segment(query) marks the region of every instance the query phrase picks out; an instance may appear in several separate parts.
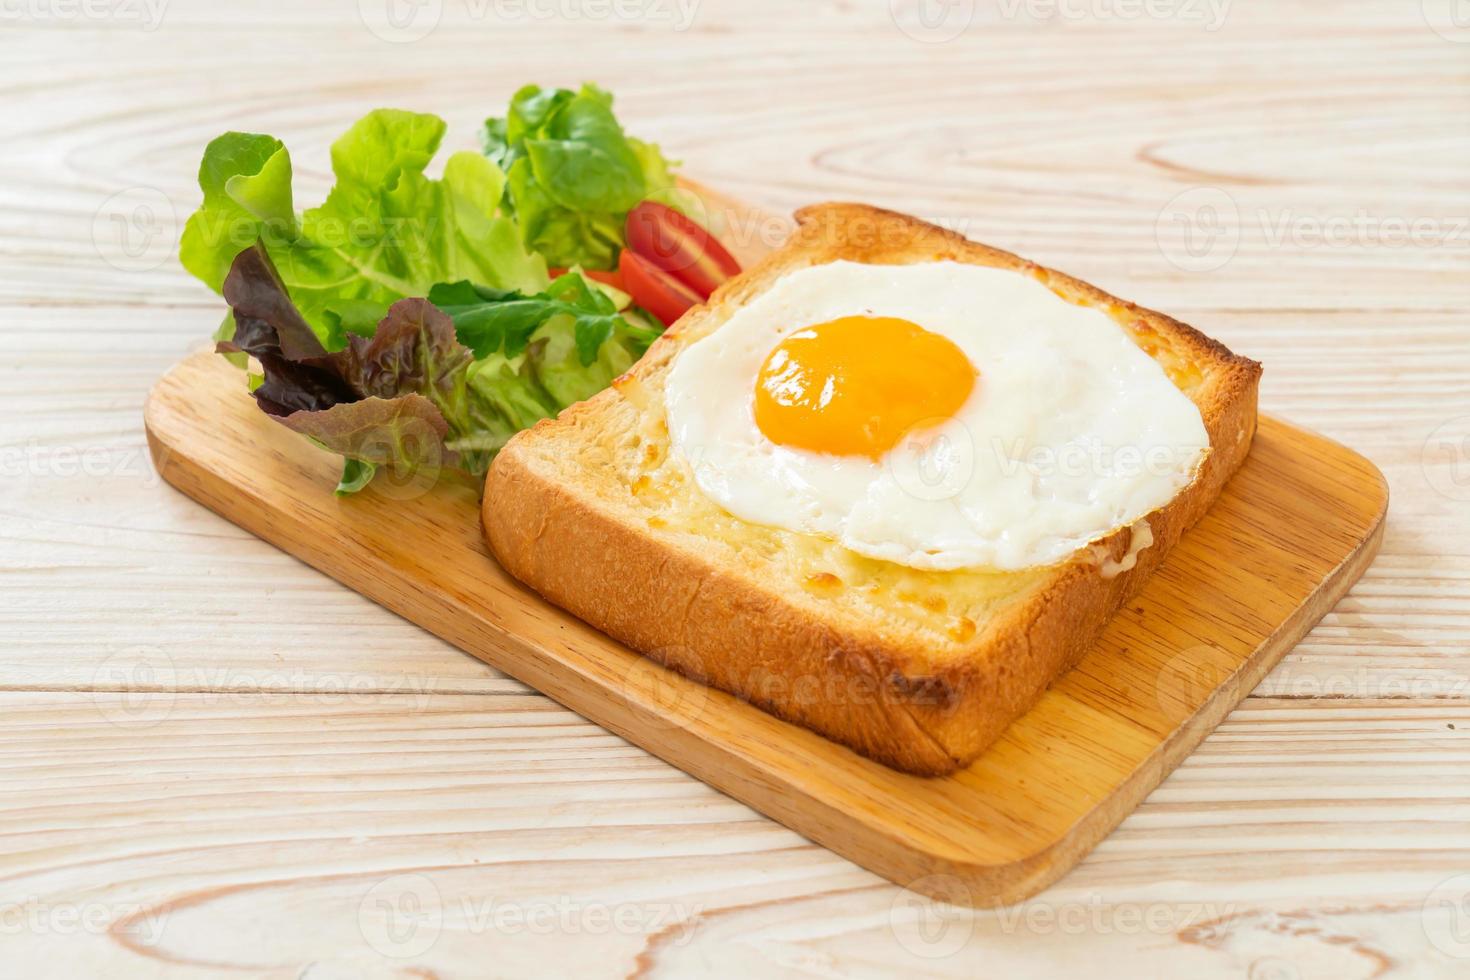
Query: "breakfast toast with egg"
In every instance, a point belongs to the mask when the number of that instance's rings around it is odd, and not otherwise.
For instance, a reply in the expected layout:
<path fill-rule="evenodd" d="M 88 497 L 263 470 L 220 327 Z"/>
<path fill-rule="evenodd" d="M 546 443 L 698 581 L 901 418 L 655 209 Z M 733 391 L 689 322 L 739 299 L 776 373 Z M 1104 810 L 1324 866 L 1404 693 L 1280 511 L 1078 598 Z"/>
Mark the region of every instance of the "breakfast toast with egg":
<path fill-rule="evenodd" d="M 854 204 L 828 204 L 802 209 L 791 241 L 683 316 L 615 386 L 512 438 L 490 468 L 482 509 L 486 541 L 508 571 L 553 602 L 662 664 L 742 698 L 897 769 L 928 776 L 968 765 L 1082 655 L 1120 605 L 1141 586 L 1188 527 L 1201 517 L 1242 462 L 1254 435 L 1259 367 L 1183 323 L 1117 299 L 1097 288 L 908 216 Z M 1210 446 L 1190 483 L 1142 520 L 1109 533 L 1059 563 L 1011 571 L 982 568 L 927 570 L 856 554 L 828 536 L 765 526 L 736 518 L 699 489 L 688 466 L 672 452 L 664 411 L 665 388 L 675 357 L 790 272 L 841 260 L 872 265 L 905 265 L 945 260 L 1008 270 L 1034 278 L 1070 303 L 1099 310 L 1117 323 L 1198 409 Z"/>

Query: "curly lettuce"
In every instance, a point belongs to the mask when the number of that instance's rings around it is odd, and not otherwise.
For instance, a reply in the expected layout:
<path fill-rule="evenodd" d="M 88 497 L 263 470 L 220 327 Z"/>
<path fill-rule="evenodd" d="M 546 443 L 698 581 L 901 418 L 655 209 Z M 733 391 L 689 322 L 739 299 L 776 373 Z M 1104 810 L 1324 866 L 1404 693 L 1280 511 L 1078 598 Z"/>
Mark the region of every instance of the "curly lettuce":
<path fill-rule="evenodd" d="M 620 314 L 614 301 L 603 291 L 592 287 L 582 275 L 572 272 L 557 278 L 544 292 L 529 296 L 511 291 L 487 289 L 465 281 L 434 286 L 428 298 L 453 318 L 459 337 L 480 357 L 503 349 L 508 356 L 516 356 L 526 349 L 537 329 L 557 317 L 567 317 L 581 365 L 593 365 L 602 346 L 615 337 L 641 354 L 660 331 L 631 316 Z"/>
<path fill-rule="evenodd" d="M 207 145 L 198 173 L 203 202 L 186 224 L 179 254 L 184 267 L 225 298 L 231 309 L 216 335 L 217 350 L 243 367 L 255 363 L 247 387 L 264 412 L 344 459 L 339 494 L 360 491 L 384 465 L 398 473 L 447 466 L 482 475 L 499 449 L 517 432 L 601 390 L 639 358 L 662 328 L 628 306 L 631 297 L 580 274 L 580 268 L 609 268 L 623 244 L 625 213 L 646 198 L 678 195 L 658 147 L 626 137 L 611 111 L 611 97 L 591 84 L 578 92 L 530 87 L 518 93 L 506 118 L 488 125 L 486 151 L 450 154 L 438 178 L 426 175 L 445 135 L 445 123 L 433 115 L 381 108 L 361 118 L 330 148 L 334 185 L 320 205 L 299 211 L 290 154 L 280 139 L 262 134 L 227 132 Z M 549 281 L 548 263 L 574 270 Z"/>
<path fill-rule="evenodd" d="M 237 325 L 234 336 L 216 345 L 221 352 L 247 354 L 257 359 L 263 374 L 251 393 L 262 409 L 283 424 L 344 457 L 346 464 L 340 492 L 361 489 L 377 465 L 390 464 L 405 470 L 450 465 L 481 472 L 486 461 L 456 445 L 464 435 L 477 435 L 494 424 L 515 431 L 472 394 L 467 380 L 473 355 L 456 340 L 452 320 L 423 298 L 402 299 L 391 306 L 371 337 L 351 334 L 344 349 L 328 353 L 295 306 L 263 243 L 258 243 L 237 256 L 222 286 Z"/>
<path fill-rule="evenodd" d="M 627 136 L 612 112 L 612 95 L 589 83 L 577 91 L 527 86 L 515 93 L 506 116 L 487 120 L 481 137 L 486 155 L 507 174 L 505 200 L 517 220 L 525 246 L 543 254 L 552 266 L 612 269 L 623 245 L 626 214 L 644 200 L 670 195 L 675 188 L 668 164 L 657 146 Z"/>
<path fill-rule="evenodd" d="M 467 279 L 493 287 L 537 292 L 548 283 L 545 259 L 525 247 L 514 221 L 499 212 L 507 178 L 491 160 L 467 150 L 447 159 L 440 180 L 424 175 L 444 136 L 445 123 L 436 116 L 382 108 L 366 115 L 332 145 L 331 160 L 336 182 L 323 204 L 298 215 L 294 209 L 291 156 L 280 139 L 258 134 L 228 132 L 208 144 L 198 174 L 204 202 L 187 223 L 179 249 L 183 266 L 218 292 L 237 254 L 261 240 L 304 319 L 329 350 L 343 347 L 348 333 L 370 335 L 391 304 L 406 297 L 424 296 L 434 283 Z"/>
<path fill-rule="evenodd" d="M 217 344 L 218 352 L 253 356 L 263 371 L 251 393 L 264 412 L 345 460 L 338 493 L 351 493 L 367 485 L 377 466 L 392 465 L 398 474 L 447 465 L 483 475 L 496 452 L 517 432 L 600 390 L 628 368 L 660 331 L 630 314 L 617 313 L 613 301 L 575 272 L 562 276 L 545 291 L 529 295 L 459 282 L 432 287 L 429 299 L 409 298 L 394 302 L 370 335 L 348 334 L 344 348 L 329 352 L 292 301 L 283 278 L 262 242 L 237 255 L 222 286 L 237 327 L 232 337 Z"/>

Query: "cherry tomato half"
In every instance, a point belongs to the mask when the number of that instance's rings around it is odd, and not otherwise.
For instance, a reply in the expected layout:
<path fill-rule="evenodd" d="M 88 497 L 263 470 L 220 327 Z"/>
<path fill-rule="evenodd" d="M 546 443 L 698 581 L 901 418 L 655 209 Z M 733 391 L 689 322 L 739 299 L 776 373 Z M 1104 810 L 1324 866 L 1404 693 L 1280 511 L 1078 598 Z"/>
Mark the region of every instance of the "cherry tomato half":
<path fill-rule="evenodd" d="M 670 326 L 689 309 L 701 302 L 702 298 L 692 289 L 642 256 L 624 248 L 620 255 L 619 272 L 627 292 L 632 296 L 635 303 L 656 317 L 666 326 Z"/>
<path fill-rule="evenodd" d="M 693 289 L 703 299 L 707 299 L 718 286 L 741 271 L 738 262 L 708 231 L 686 216 L 662 204 L 645 200 L 629 213 L 625 230 L 628 248 Z"/>

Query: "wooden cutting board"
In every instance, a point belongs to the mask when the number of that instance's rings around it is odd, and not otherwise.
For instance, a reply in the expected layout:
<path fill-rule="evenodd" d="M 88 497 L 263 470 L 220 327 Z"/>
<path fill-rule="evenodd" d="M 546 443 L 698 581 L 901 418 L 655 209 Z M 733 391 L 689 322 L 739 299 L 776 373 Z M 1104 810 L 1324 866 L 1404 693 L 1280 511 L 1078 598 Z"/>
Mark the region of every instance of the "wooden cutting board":
<path fill-rule="evenodd" d="M 477 488 L 468 479 L 444 475 L 431 487 L 378 482 L 354 498 L 334 497 L 339 462 L 261 414 L 247 394 L 241 373 L 211 353 L 198 353 L 176 366 L 153 388 L 144 413 L 154 463 L 165 480 L 218 513 L 390 609 L 822 845 L 920 894 L 985 907 L 1022 900 L 1063 875 L 1152 790 L 1361 576 L 1379 547 L 1388 492 L 1379 470 L 1357 453 L 1279 420 L 1263 417 L 1251 456 L 1206 517 L 1188 533 L 1142 592 L 1110 624 L 1092 652 L 969 769 L 931 780 L 896 772 L 725 694 L 668 672 L 542 600 L 503 572 L 480 541 Z M 790 222 L 705 195 L 745 262 L 776 243 Z"/>

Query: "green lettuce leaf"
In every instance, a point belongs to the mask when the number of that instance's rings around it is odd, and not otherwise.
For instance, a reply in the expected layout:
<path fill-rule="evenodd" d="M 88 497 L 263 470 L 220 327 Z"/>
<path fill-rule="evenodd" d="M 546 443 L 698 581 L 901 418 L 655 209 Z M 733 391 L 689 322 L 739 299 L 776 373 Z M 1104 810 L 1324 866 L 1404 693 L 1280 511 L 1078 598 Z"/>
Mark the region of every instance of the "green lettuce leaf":
<path fill-rule="evenodd" d="M 368 485 L 376 474 L 376 464 L 358 460 L 348 457 L 344 457 L 343 464 L 343 472 L 335 491 L 338 496 L 346 496 L 359 492 Z"/>
<path fill-rule="evenodd" d="M 251 393 L 265 413 L 345 459 L 338 494 L 360 491 L 381 468 L 389 467 L 397 479 L 450 466 L 483 475 L 495 454 L 514 434 L 601 390 L 631 365 L 661 331 L 632 313 L 618 313 L 615 300 L 577 273 L 560 276 L 545 292 L 529 295 L 462 282 L 433 286 L 430 299 L 408 298 L 395 302 L 370 336 L 348 334 L 345 348 L 330 353 L 292 302 L 284 278 L 261 242 L 239 253 L 222 285 L 234 326 L 232 337 L 217 344 L 218 351 L 255 357 L 262 372 Z"/>
<path fill-rule="evenodd" d="M 601 348 L 615 338 L 635 354 L 641 354 L 659 331 L 635 325 L 619 313 L 613 299 L 604 290 L 593 288 L 581 274 L 568 273 L 555 280 L 544 292 L 529 296 L 512 291 L 489 289 L 465 281 L 437 285 L 429 292 L 429 299 L 453 319 L 459 339 L 473 350 L 477 358 L 501 353 L 514 358 L 526 350 L 537 330 L 555 318 L 569 329 L 582 368 L 596 364 Z"/>
<path fill-rule="evenodd" d="M 527 425 L 597 393 L 631 367 L 663 329 L 630 310 L 618 311 L 617 293 L 572 272 L 556 279 L 545 292 L 531 296 L 477 286 L 468 282 L 435 285 L 429 299 L 454 320 L 458 337 L 480 357 L 470 383 L 501 405 L 507 417 L 521 416 Z"/>
<path fill-rule="evenodd" d="M 215 335 L 218 350 L 249 373 L 248 389 L 264 411 L 344 459 L 337 493 L 353 494 L 380 476 L 451 466 L 482 475 L 498 450 L 517 432 L 602 389 L 640 357 L 662 329 L 629 306 L 630 296 L 580 275 L 580 268 L 612 268 L 624 243 L 625 214 L 644 199 L 673 200 L 679 193 L 657 146 L 626 137 L 611 110 L 611 96 L 591 84 L 578 91 L 529 87 L 516 94 L 506 118 L 487 123 L 484 151 L 451 154 L 437 180 L 425 175 L 443 140 L 446 125 L 435 116 L 385 109 L 367 114 L 331 146 L 333 186 L 320 205 L 298 211 L 290 152 L 280 140 L 261 134 L 227 133 L 208 144 L 198 174 L 204 202 L 187 223 L 179 254 L 186 269 L 224 295 L 231 308 Z M 547 260 L 574 270 L 548 283 Z"/>
<path fill-rule="evenodd" d="M 513 220 L 498 211 L 507 183 L 505 174 L 487 157 L 466 150 L 448 157 L 441 180 L 430 179 L 424 172 L 442 142 L 446 124 L 436 116 L 382 108 L 368 114 L 333 144 L 331 155 L 335 184 L 323 203 L 297 216 L 293 199 L 291 157 L 280 140 L 259 134 L 227 133 L 208 144 L 198 177 L 205 200 L 186 225 L 179 252 L 183 266 L 211 287 L 220 291 L 236 255 L 260 240 L 300 314 L 327 350 L 341 349 L 349 333 L 371 334 L 394 301 L 425 294 L 434 283 L 467 279 L 493 287 L 535 292 L 547 284 L 545 259 L 527 249 Z"/>
<path fill-rule="evenodd" d="M 561 315 L 549 320 L 539 328 L 533 338 L 535 346 L 534 369 L 537 380 L 559 405 L 569 405 L 590 397 L 603 389 L 632 366 L 641 351 L 637 346 L 614 339 L 601 344 L 590 361 L 585 359 L 584 337 L 572 317 Z"/>
<path fill-rule="evenodd" d="M 674 187 L 668 164 L 656 146 L 627 138 L 612 111 L 612 95 L 589 83 L 577 91 L 526 86 L 514 95 L 506 117 L 487 120 L 481 136 L 485 155 L 506 173 L 506 199 L 516 218 L 524 244 L 542 254 L 552 266 L 613 269 L 624 240 L 626 213 L 646 198 L 664 194 Z"/>

